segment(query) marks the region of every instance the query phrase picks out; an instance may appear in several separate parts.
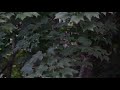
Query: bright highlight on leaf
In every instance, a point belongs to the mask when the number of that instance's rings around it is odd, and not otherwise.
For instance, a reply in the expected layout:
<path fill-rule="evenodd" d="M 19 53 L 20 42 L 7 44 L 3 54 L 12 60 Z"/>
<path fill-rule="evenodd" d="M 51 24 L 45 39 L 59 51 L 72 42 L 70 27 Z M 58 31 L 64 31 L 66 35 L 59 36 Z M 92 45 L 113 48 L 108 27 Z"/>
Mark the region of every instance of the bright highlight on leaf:
<path fill-rule="evenodd" d="M 36 12 L 23 12 L 25 13 L 20 13 L 16 15 L 16 19 L 20 19 L 23 20 L 28 17 L 34 17 L 32 16 L 38 17 L 40 15 Z"/>

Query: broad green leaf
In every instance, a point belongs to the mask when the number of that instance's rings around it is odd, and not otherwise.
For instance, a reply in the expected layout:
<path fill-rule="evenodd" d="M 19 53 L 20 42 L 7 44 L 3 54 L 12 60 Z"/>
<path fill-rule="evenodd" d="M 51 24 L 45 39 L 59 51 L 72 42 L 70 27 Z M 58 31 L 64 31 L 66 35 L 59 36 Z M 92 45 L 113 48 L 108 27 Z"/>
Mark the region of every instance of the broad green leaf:
<path fill-rule="evenodd" d="M 91 40 L 84 37 L 79 37 L 78 40 L 78 42 L 85 46 L 89 46 L 93 43 L 92 42 Z"/>
<path fill-rule="evenodd" d="M 105 16 L 106 14 L 106 12 L 100 12 L 103 13 Z"/>
<path fill-rule="evenodd" d="M 48 59 L 47 64 L 50 66 L 52 66 L 56 64 L 58 60 L 57 58 L 53 57 L 52 57 Z"/>
<path fill-rule="evenodd" d="M 24 74 L 24 75 L 28 74 L 32 74 L 33 72 L 32 65 L 28 64 L 26 64 L 26 66 L 25 64 L 21 70 Z"/>
<path fill-rule="evenodd" d="M 37 53 L 33 55 L 29 62 L 31 64 L 35 63 L 38 59 L 39 60 L 41 61 L 42 60 L 44 55 L 43 55 L 41 51 L 38 51 Z"/>
<path fill-rule="evenodd" d="M 11 24 L 13 23 L 10 23 L 6 24 L 2 26 L 1 26 L 3 30 L 4 31 L 9 33 L 10 31 L 12 33 L 14 29 L 16 29 L 15 25 Z"/>
<path fill-rule="evenodd" d="M 83 16 L 72 16 L 70 22 L 73 22 L 77 24 L 81 21 L 79 20 L 84 20 Z"/>
<path fill-rule="evenodd" d="M 51 76 L 52 74 L 52 77 L 56 78 L 60 78 L 60 73 L 56 71 L 52 72 Z"/>
<path fill-rule="evenodd" d="M 6 16 L 7 19 L 9 19 L 16 14 L 12 13 L 7 13 Z"/>
<path fill-rule="evenodd" d="M 55 19 L 61 19 L 67 16 L 68 14 L 68 12 L 60 12 L 55 15 Z"/>
<path fill-rule="evenodd" d="M 8 21 L 7 20 L 1 19 L 0 18 L 0 23 L 4 23 Z"/>
<path fill-rule="evenodd" d="M 68 47 L 61 52 L 63 56 L 69 56 L 78 51 L 80 49 L 76 46 L 72 46 Z"/>
<path fill-rule="evenodd" d="M 85 12 L 84 14 L 90 21 L 92 17 L 95 17 L 99 18 L 99 12 Z"/>
<path fill-rule="evenodd" d="M 23 12 L 25 13 L 20 13 L 16 15 L 16 19 L 20 19 L 23 20 L 27 17 L 31 17 L 35 16 L 36 17 L 40 15 L 36 12 Z"/>
<path fill-rule="evenodd" d="M 37 69 L 37 72 L 42 74 L 43 72 L 48 70 L 48 67 L 44 65 L 40 65 Z"/>
<path fill-rule="evenodd" d="M 51 55 L 55 55 L 55 50 L 54 52 L 55 48 L 52 47 L 48 49 L 47 52 L 47 53 Z"/>
<path fill-rule="evenodd" d="M 59 19 L 61 22 L 61 20 L 64 21 L 69 18 L 69 16 L 68 12 L 60 12 L 55 15 L 55 19 Z"/>
<path fill-rule="evenodd" d="M 4 45 L 4 43 L 0 41 L 0 46 Z"/>
<path fill-rule="evenodd" d="M 36 17 L 38 17 L 40 15 L 36 12 L 31 12 L 32 15 Z"/>
<path fill-rule="evenodd" d="M 65 76 L 67 75 L 74 76 L 72 75 L 78 73 L 78 71 L 71 68 L 66 68 L 62 70 L 61 71 L 62 75 Z"/>

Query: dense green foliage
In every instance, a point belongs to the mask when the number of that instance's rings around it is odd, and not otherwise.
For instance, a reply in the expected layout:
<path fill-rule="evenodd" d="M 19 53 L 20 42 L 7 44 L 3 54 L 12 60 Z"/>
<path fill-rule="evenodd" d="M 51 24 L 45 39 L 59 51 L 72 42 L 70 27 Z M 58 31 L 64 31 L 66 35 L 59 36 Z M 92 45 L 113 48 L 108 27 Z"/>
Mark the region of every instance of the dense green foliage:
<path fill-rule="evenodd" d="M 1 75 L 3 74 L 8 78 L 33 78 L 37 77 L 46 78 L 59 78 L 78 77 L 83 78 L 92 77 L 96 77 L 93 73 L 93 72 L 97 65 L 101 64 L 100 63 L 105 61 L 109 63 L 110 61 L 110 57 L 114 52 L 118 53 L 119 43 L 114 36 L 117 36 L 119 29 L 118 21 L 117 12 L 0 12 L 0 69 Z"/>

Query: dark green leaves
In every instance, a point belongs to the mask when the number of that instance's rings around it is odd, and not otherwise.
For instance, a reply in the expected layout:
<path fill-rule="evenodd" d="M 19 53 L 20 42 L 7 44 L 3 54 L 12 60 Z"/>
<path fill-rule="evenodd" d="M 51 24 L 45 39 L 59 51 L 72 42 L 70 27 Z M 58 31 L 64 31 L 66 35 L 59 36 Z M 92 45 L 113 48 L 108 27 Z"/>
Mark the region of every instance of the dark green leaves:
<path fill-rule="evenodd" d="M 93 43 L 92 42 L 91 40 L 84 37 L 79 37 L 77 41 L 81 44 L 85 46 L 89 46 Z"/>
<path fill-rule="evenodd" d="M 78 77 L 79 72 L 82 65 L 86 65 L 87 66 L 88 64 L 92 66 L 92 63 L 85 63 L 81 62 L 83 61 L 87 58 L 88 60 L 93 61 L 98 59 L 103 60 L 109 60 L 109 56 L 108 52 L 112 52 L 112 42 L 113 38 L 112 37 L 113 33 L 117 33 L 118 29 L 117 29 L 114 17 L 114 13 L 109 13 L 111 17 L 107 17 L 108 13 L 106 12 L 100 12 L 103 13 L 103 17 L 101 17 L 99 12 L 0 12 L 0 51 L 2 56 L 5 53 L 6 59 L 10 60 L 9 59 L 9 56 L 6 55 L 11 55 L 11 52 L 18 49 L 20 50 L 19 53 L 23 50 L 25 53 L 26 51 L 25 56 L 31 56 L 26 60 L 25 58 L 21 58 L 22 56 L 17 54 L 17 59 L 23 61 L 21 65 L 21 63 L 19 63 L 22 67 L 21 71 L 22 71 L 24 77 L 37 77 L 48 78 L 46 77 L 55 78 L 56 78 Z M 16 35 L 16 42 L 14 50 L 12 50 L 10 40 L 13 36 L 14 35 Z M 14 63 L 18 64 L 18 61 Z M 8 49 L 5 51 L 4 50 L 4 49 Z M 7 51 L 8 51 L 9 48 L 9 54 Z M 23 51 L 22 54 L 24 54 Z M 25 75 L 28 74 L 28 76 Z"/>
<path fill-rule="evenodd" d="M 1 27 L 3 31 L 8 33 L 12 33 L 14 29 L 15 30 L 16 29 L 15 25 L 12 24 L 12 23 L 8 23 L 1 26 Z"/>

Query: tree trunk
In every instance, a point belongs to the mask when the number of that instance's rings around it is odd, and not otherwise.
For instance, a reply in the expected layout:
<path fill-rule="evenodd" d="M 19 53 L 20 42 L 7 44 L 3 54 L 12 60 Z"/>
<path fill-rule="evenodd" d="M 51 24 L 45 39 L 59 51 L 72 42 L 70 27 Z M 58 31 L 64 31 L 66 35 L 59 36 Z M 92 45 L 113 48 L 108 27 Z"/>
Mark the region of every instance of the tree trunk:
<path fill-rule="evenodd" d="M 14 63 L 16 55 L 18 51 L 14 51 L 14 50 L 16 46 L 16 34 L 14 34 L 12 40 L 12 51 L 13 49 L 12 54 L 8 62 L 8 64 L 6 70 L 6 78 L 11 78 L 12 71 L 12 67 Z"/>

